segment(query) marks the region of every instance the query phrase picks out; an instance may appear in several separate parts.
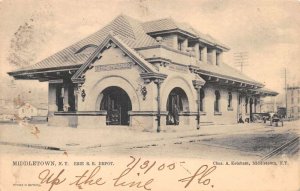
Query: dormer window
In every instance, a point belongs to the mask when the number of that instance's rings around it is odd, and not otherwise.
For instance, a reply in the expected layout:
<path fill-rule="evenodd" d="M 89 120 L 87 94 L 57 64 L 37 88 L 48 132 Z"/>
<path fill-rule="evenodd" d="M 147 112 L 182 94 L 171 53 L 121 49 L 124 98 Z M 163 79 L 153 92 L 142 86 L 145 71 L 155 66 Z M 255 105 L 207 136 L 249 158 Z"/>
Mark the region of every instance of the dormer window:
<path fill-rule="evenodd" d="M 205 54 L 208 54 L 206 52 L 207 50 L 203 47 L 199 46 L 199 60 L 201 61 L 205 61 L 206 57 Z"/>
<path fill-rule="evenodd" d="M 203 48 L 199 47 L 199 60 L 202 61 L 202 49 Z"/>
<path fill-rule="evenodd" d="M 181 51 L 183 50 L 183 48 L 184 44 L 183 46 L 184 40 L 183 39 L 179 39 L 178 37 L 178 48 L 177 49 Z"/>
<path fill-rule="evenodd" d="M 214 58 L 213 54 L 213 52 L 214 54 L 213 49 L 209 48 L 207 48 L 207 52 L 208 56 L 207 57 L 207 61 L 209 64 L 213 64 L 214 66 L 214 61 L 213 56 Z"/>
<path fill-rule="evenodd" d="M 217 50 L 216 55 L 216 65 L 220 65 L 222 62 L 222 52 L 218 52 Z"/>

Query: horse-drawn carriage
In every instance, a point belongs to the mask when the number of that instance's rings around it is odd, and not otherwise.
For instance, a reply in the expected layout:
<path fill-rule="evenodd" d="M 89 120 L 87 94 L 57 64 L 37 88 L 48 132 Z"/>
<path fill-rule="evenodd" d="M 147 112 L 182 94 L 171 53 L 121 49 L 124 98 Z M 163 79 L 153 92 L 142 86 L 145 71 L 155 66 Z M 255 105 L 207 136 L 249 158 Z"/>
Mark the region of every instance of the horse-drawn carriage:
<path fill-rule="evenodd" d="M 272 127 L 274 123 L 276 127 L 277 127 L 280 122 L 282 127 L 283 125 L 283 117 L 276 113 L 272 113 L 274 114 L 270 114 L 270 124 Z"/>
<path fill-rule="evenodd" d="M 282 124 L 280 125 L 283 126 L 283 118 L 285 117 L 277 113 L 253 113 L 252 117 L 253 121 L 254 122 L 263 121 L 265 123 L 269 122 L 270 126 L 271 126 L 275 125 L 277 128 L 278 124 Z"/>
<path fill-rule="evenodd" d="M 283 126 L 283 117 L 280 115 L 276 113 L 268 113 L 268 115 L 266 116 L 264 116 L 264 123 L 268 123 L 266 122 L 269 121 L 270 125 L 271 126 L 275 125 L 277 128 L 278 124 L 282 124 L 280 125 Z"/>

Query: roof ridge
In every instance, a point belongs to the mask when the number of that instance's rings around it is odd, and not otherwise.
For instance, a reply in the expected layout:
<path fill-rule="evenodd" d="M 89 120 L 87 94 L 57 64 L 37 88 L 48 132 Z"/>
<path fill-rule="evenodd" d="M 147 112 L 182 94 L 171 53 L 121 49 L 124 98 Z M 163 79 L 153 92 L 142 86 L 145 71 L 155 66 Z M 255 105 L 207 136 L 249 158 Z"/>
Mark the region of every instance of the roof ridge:
<path fill-rule="evenodd" d="M 128 20 L 133 19 L 128 16 L 122 13 L 123 14 L 118 15 L 113 21 L 111 24 L 111 25 L 119 21 L 119 20 L 125 22 L 121 24 L 127 23 L 125 24 L 127 24 L 127 29 L 129 29 L 132 35 L 128 36 L 136 40 L 136 35 L 133 29 L 132 24 L 132 23 Z M 115 32 L 115 34 L 119 34 L 117 33 Z"/>
<path fill-rule="evenodd" d="M 142 23 L 142 24 L 152 22 L 154 22 L 166 20 L 173 20 L 173 21 L 175 20 L 171 17 L 167 17 L 163 18 L 152 20 L 147 21 L 143 22 Z"/>

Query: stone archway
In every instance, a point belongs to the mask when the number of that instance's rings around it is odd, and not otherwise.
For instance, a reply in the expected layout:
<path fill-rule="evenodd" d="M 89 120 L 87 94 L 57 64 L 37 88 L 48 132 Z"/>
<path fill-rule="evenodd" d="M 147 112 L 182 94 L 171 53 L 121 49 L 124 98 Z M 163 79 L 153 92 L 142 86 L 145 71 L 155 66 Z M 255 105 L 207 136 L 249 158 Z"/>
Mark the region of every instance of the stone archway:
<path fill-rule="evenodd" d="M 184 90 L 179 87 L 176 87 L 172 89 L 168 96 L 166 107 L 166 109 L 168 113 L 168 115 L 166 119 L 166 125 L 179 125 L 179 114 L 182 112 L 188 112 L 189 110 L 189 103 L 188 98 Z"/>
<path fill-rule="evenodd" d="M 132 106 L 131 101 L 127 93 L 122 88 L 115 86 L 111 86 L 106 88 L 100 93 L 101 99 L 100 106 L 100 110 L 104 110 L 107 111 L 106 124 L 109 125 L 129 125 L 130 121 L 130 118 L 128 112 L 132 110 Z"/>
<path fill-rule="evenodd" d="M 189 101 L 188 109 L 188 112 L 196 112 L 197 110 L 197 106 L 196 102 L 197 96 L 197 92 L 194 88 L 192 83 L 180 76 L 171 76 L 173 77 L 168 77 L 161 87 L 162 91 L 161 94 L 161 102 L 162 106 L 165 106 L 167 103 L 168 96 L 172 90 L 173 89 L 176 87 L 178 87 L 182 89 L 185 93 L 186 94 Z"/>
<path fill-rule="evenodd" d="M 96 80 L 91 82 L 91 81 L 86 82 L 83 87 L 81 88 L 85 90 L 86 96 L 84 102 L 80 100 L 78 104 L 79 111 L 100 111 L 100 106 L 103 94 L 102 96 L 101 92 L 105 89 L 109 87 L 114 86 L 121 87 L 128 95 L 131 101 L 132 105 L 132 111 L 140 111 L 140 99 L 138 96 L 137 92 L 134 87 L 136 86 L 133 84 L 128 80 L 120 76 L 109 75 L 98 80 Z"/>

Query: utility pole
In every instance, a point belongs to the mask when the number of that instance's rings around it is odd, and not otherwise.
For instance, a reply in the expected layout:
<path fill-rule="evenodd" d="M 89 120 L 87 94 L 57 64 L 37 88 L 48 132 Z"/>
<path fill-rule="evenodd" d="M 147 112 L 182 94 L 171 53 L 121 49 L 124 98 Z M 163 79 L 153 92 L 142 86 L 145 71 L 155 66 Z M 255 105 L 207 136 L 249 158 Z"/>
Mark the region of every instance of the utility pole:
<path fill-rule="evenodd" d="M 284 72 L 285 84 L 285 99 L 286 113 L 286 117 L 288 117 L 288 111 L 287 96 L 287 73 L 286 68 L 284 68 Z"/>
<path fill-rule="evenodd" d="M 239 67 L 240 67 L 241 72 L 243 72 L 243 68 L 249 64 L 246 64 L 246 63 L 248 59 L 248 52 L 236 52 L 235 54 L 234 52 L 235 65 Z"/>

